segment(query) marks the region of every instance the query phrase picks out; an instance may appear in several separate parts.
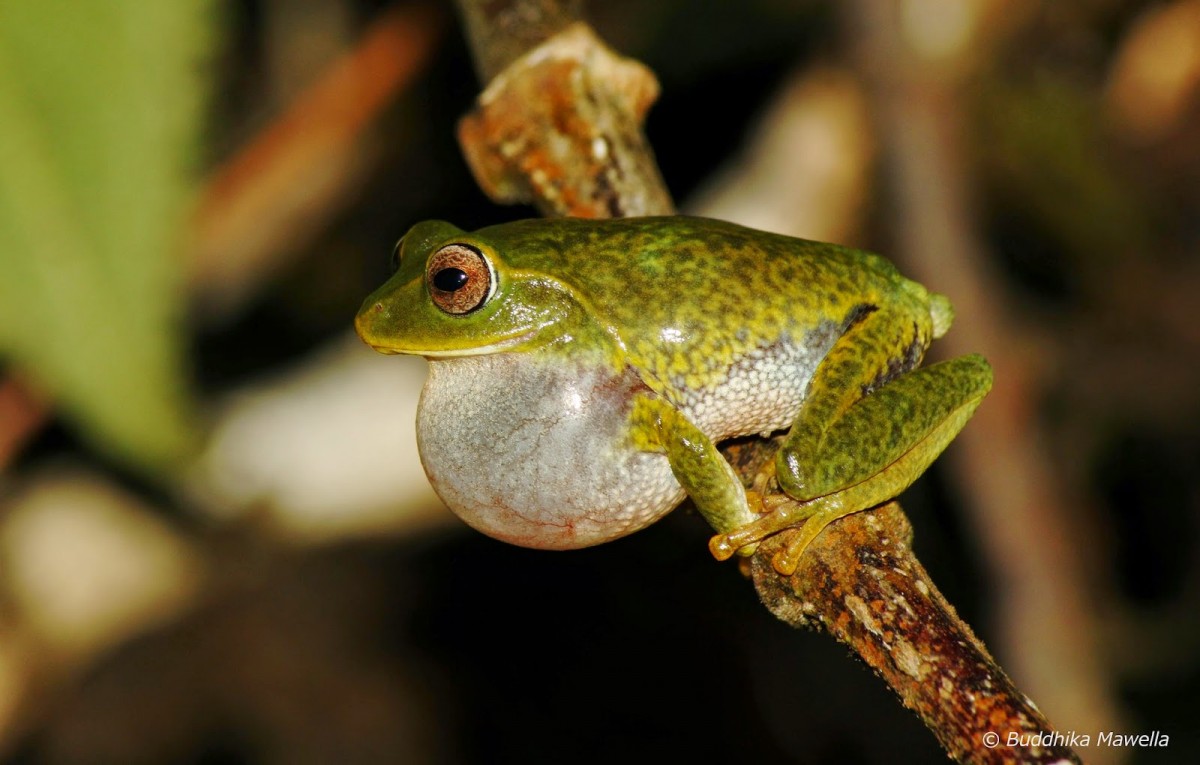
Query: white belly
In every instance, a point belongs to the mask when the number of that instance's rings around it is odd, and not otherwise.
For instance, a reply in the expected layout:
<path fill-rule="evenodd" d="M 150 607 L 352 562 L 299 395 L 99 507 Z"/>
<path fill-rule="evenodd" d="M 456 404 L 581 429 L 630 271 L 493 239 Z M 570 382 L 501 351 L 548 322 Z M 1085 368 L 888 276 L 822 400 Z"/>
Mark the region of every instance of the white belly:
<path fill-rule="evenodd" d="M 601 543 L 638 530 L 663 516 L 682 500 L 684 492 L 674 478 L 665 455 L 636 451 L 628 439 L 628 413 L 637 393 L 652 395 L 631 369 L 619 374 L 543 355 L 510 353 L 432 361 L 418 412 L 418 441 L 425 470 L 441 499 L 468 524 L 491 536 L 523 546 L 550 549 L 576 548 Z"/>

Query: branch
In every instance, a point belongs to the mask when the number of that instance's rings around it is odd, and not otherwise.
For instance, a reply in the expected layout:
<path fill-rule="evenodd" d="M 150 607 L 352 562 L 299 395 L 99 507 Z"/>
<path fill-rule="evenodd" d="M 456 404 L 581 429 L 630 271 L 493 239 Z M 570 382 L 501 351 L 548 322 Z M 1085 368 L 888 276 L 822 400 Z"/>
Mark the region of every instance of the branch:
<path fill-rule="evenodd" d="M 617 55 L 597 38 L 590 28 L 549 0 L 505 1 L 460 0 L 482 75 L 494 75 L 472 111 L 459 124 L 459 142 L 480 187 L 497 203 L 534 203 L 544 215 L 600 218 L 670 214 L 674 208 L 641 128 L 644 115 L 659 93 L 655 76 L 640 63 Z M 533 46 L 517 56 L 505 36 L 497 31 L 512 18 L 536 18 L 543 22 L 518 38 Z M 510 61 L 500 72 L 492 72 L 500 61 Z M 486 25 L 496 19 L 497 29 Z"/>
<path fill-rule="evenodd" d="M 638 63 L 616 56 L 564 7 L 548 0 L 494 2 L 459 0 L 481 73 L 492 80 L 460 127 L 460 143 L 483 189 L 497 202 L 531 201 L 549 216 L 611 217 L 670 213 L 673 207 L 639 126 L 658 89 L 652 74 Z M 991 730 L 1005 742 L 1009 731 L 1032 733 L 1053 730 L 1028 699 L 1016 690 L 979 641 L 935 588 L 909 547 L 911 528 L 897 502 L 835 522 L 811 545 L 795 575 L 783 578 L 772 569 L 771 556 L 785 541 L 786 533 L 763 543 L 748 565 L 762 602 L 780 619 L 794 626 L 821 627 L 853 649 L 895 690 L 903 704 L 916 712 L 952 757 L 979 763 L 1079 761 L 1067 748 L 982 746 L 981 735 Z M 747 485 L 775 452 L 775 442 L 749 438 L 722 449 Z M 500 6 L 506 19 L 527 17 L 554 20 L 507 41 L 495 9 Z M 514 50 L 518 39 L 531 47 L 524 54 Z"/>
<path fill-rule="evenodd" d="M 459 0 L 458 5 L 465 26 L 477 72 L 481 81 L 487 83 L 506 69 L 517 59 L 571 25 L 581 20 L 582 0 Z"/>
<path fill-rule="evenodd" d="M 781 578 L 771 567 L 769 556 L 786 544 L 786 533 L 769 540 L 752 560 L 751 573 L 765 606 L 780 619 L 794 626 L 822 628 L 853 649 L 931 729 L 947 753 L 956 760 L 984 763 L 1020 762 L 1024 763 L 1061 762 L 1074 756 L 1067 747 L 986 747 L 985 734 L 993 733 L 1003 745 L 1011 734 L 1034 734 L 1051 729 L 1047 721 L 1026 697 L 1019 693 L 985 648 L 933 584 L 910 548 L 912 529 L 898 503 L 892 502 L 871 512 L 858 514 L 855 524 L 841 524 L 840 535 L 822 534 L 808 549 L 796 574 Z"/>

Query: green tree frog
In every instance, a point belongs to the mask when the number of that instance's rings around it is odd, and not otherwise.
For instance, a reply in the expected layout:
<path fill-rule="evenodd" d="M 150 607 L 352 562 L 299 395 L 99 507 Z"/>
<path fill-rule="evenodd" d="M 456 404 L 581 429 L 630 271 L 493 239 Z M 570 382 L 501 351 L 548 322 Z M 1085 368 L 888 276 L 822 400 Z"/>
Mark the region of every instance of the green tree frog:
<path fill-rule="evenodd" d="M 395 275 L 366 299 L 355 320 L 359 336 L 379 352 L 425 356 L 431 365 L 419 406 L 417 433 L 422 463 L 438 495 L 468 524 L 493 537 L 534 548 L 569 549 L 601 543 L 646 527 L 688 497 L 717 533 L 709 547 L 719 560 L 750 551 L 764 537 L 805 520 L 803 528 L 773 562 L 781 573 L 793 572 L 806 546 L 832 521 L 891 499 L 912 484 L 962 428 L 991 386 L 991 368 L 978 354 L 918 367 L 930 342 L 948 330 L 953 314 L 948 300 L 905 278 L 885 258 L 855 249 L 770 234 L 715 220 L 686 217 L 650 217 L 612 220 L 526 220 L 465 232 L 440 220 L 417 224 L 397 244 Z M 725 438 L 788 430 L 774 464 L 774 478 L 791 500 L 765 507 L 761 496 L 745 488 L 715 445 Z"/>

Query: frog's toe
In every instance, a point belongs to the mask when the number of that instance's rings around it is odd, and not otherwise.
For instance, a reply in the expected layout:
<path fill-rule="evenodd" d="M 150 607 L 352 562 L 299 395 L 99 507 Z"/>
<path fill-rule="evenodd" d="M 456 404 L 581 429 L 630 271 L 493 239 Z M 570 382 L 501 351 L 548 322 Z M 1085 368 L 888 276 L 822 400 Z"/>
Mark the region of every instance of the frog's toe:
<path fill-rule="evenodd" d="M 760 541 L 790 526 L 805 516 L 805 506 L 791 499 L 777 495 L 770 495 L 759 498 L 754 492 L 747 492 L 759 501 L 751 505 L 761 513 L 757 519 L 730 532 L 716 535 L 710 539 L 709 546 L 710 551 L 717 560 L 727 560 L 735 554 L 752 555 Z"/>
<path fill-rule="evenodd" d="M 745 556 L 752 554 L 760 542 L 767 537 L 790 528 L 796 531 L 785 547 L 772 558 L 772 566 L 782 575 L 793 575 L 810 543 L 833 521 L 847 514 L 840 504 L 827 502 L 825 497 L 809 502 L 799 502 L 784 495 L 768 495 L 761 498 L 762 514 L 754 521 L 727 533 L 711 537 L 709 544 L 710 551 L 717 560 L 726 560 L 737 554 Z"/>
<path fill-rule="evenodd" d="M 709 549 L 714 558 L 720 561 L 727 560 L 737 554 L 744 556 L 752 555 L 757 548 L 758 542 L 773 532 L 769 531 L 760 531 L 753 527 L 758 526 L 757 522 L 729 533 L 714 535 L 709 542 Z"/>
<path fill-rule="evenodd" d="M 708 545 L 710 552 L 716 560 L 721 561 L 727 560 L 735 554 L 738 548 L 732 542 L 729 538 L 730 534 L 719 534 L 712 537 L 709 541 Z"/>
<path fill-rule="evenodd" d="M 742 557 L 748 557 L 754 554 L 758 548 L 758 542 L 742 545 L 738 545 L 729 541 L 729 535 L 717 535 L 710 539 L 709 546 L 710 552 L 716 560 L 721 561 L 727 560 L 736 554 Z"/>
<path fill-rule="evenodd" d="M 850 514 L 837 504 L 831 504 L 810 515 L 787 543 L 784 549 L 778 552 L 772 559 L 773 566 L 778 573 L 789 576 L 795 572 L 803 555 L 808 547 L 822 532 L 833 521 Z"/>
<path fill-rule="evenodd" d="M 772 565 L 775 570 L 782 575 L 787 576 L 794 574 L 804 553 L 811 539 L 808 535 L 801 533 L 773 556 Z"/>

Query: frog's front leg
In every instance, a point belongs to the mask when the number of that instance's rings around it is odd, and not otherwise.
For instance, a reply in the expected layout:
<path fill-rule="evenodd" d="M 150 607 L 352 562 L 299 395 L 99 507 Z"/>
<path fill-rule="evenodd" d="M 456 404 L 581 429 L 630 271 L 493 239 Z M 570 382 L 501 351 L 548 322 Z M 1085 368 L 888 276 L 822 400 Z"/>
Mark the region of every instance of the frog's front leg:
<path fill-rule="evenodd" d="M 643 396 L 636 400 L 631 418 L 635 443 L 642 450 L 662 452 L 667 457 L 673 474 L 713 529 L 721 533 L 727 533 L 744 527 L 758 517 L 751 508 L 745 491 L 736 473 L 708 437 L 681 412 L 667 401 L 656 397 Z M 752 547 L 743 551 L 747 554 L 753 551 Z"/>
<path fill-rule="evenodd" d="M 841 517 L 876 506 L 903 492 L 934 460 L 967 422 L 992 383 L 991 368 L 981 356 L 971 355 L 914 370 L 928 340 L 928 327 L 913 321 L 910 314 L 898 316 L 886 310 L 876 310 L 850 329 L 835 345 L 816 372 L 801 410 L 776 460 L 777 479 L 782 489 L 797 502 L 786 503 L 738 530 L 714 537 L 709 547 L 718 558 L 727 558 L 736 550 L 804 520 L 804 526 L 774 562 L 776 569 L 785 574 L 793 573 L 805 548 L 829 523 Z"/>

